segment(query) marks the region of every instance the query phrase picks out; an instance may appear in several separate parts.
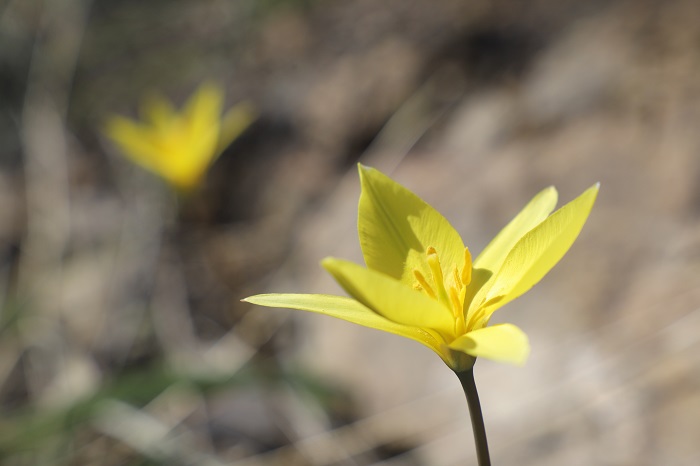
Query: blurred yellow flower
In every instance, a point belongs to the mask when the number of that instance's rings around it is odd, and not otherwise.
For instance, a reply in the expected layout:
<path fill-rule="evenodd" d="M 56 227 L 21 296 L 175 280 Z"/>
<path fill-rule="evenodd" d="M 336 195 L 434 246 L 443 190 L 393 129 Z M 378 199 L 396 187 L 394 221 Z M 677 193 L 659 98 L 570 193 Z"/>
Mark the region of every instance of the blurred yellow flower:
<path fill-rule="evenodd" d="M 434 350 L 449 367 L 458 372 L 470 369 L 477 356 L 522 365 L 529 354 L 528 338 L 520 329 L 510 323 L 488 325 L 493 312 L 530 289 L 558 262 L 572 245 L 587 219 L 598 192 L 597 184 L 551 215 L 557 202 L 557 191 L 552 187 L 543 190 L 499 233 L 475 260 L 457 232 L 442 215 L 414 194 L 378 171 L 360 165 L 361 188 L 358 222 L 359 238 L 367 268 L 337 258 L 326 258 L 321 263 L 351 297 L 307 294 L 266 294 L 248 297 L 244 301 L 264 306 L 289 308 L 321 313 L 416 340 Z"/>
<path fill-rule="evenodd" d="M 107 123 L 105 132 L 133 162 L 157 174 L 179 189 L 185 191 L 190 190 L 198 184 L 209 166 L 226 147 L 250 125 L 254 118 L 254 111 L 247 103 L 239 104 L 221 116 L 224 97 L 222 89 L 214 84 L 205 84 L 200 87 L 179 112 L 166 100 L 159 96 L 153 96 L 144 103 L 142 109 L 142 122 L 133 121 L 121 116 L 114 116 Z"/>

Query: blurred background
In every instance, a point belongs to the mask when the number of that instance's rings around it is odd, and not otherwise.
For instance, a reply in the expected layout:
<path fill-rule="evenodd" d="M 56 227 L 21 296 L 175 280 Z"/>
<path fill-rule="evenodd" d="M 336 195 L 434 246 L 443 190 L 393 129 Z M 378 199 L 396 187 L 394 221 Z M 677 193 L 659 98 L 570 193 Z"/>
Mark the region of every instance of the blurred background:
<path fill-rule="evenodd" d="M 478 360 L 475 370 L 495 465 L 700 465 L 700 22 L 697 1 L 451 0 L 157 0 L 4 0 L 0 6 L 0 465 L 476 465 L 466 402 L 457 379 L 433 353 L 415 342 L 325 317 L 249 306 L 239 299 L 265 291 L 342 293 L 317 265 L 327 255 L 362 261 L 357 238 L 358 161 L 382 170 L 442 211 L 477 253 L 538 190 L 554 184 L 566 202 L 598 180 L 602 185 L 598 202 L 579 240 L 561 263 L 537 287 L 496 314 L 495 320 L 517 323 L 529 336 L 534 350 L 524 369 Z M 258 110 L 258 120 L 223 152 L 195 193 L 178 197 L 161 180 L 129 162 L 101 132 L 111 114 L 135 116 L 143 96 L 157 90 L 180 105 L 204 81 L 217 81 L 226 89 L 227 107 L 246 100 Z"/>

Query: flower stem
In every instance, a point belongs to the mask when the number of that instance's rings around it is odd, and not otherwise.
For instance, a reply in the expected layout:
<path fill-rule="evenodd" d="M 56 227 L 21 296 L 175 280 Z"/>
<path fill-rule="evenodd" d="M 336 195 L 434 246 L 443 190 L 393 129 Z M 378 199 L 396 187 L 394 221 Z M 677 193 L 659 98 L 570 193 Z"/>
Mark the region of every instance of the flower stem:
<path fill-rule="evenodd" d="M 479 466 L 491 466 L 486 433 L 480 404 L 473 373 L 473 368 L 456 373 L 461 383 L 466 396 L 470 414 L 476 449 L 478 462 Z"/>

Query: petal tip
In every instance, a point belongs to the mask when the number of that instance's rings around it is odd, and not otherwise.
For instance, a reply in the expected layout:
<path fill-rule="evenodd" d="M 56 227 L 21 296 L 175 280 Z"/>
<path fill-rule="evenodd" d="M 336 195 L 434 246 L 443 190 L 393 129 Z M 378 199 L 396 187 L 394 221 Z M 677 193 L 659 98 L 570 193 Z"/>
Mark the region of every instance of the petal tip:
<path fill-rule="evenodd" d="M 358 162 L 357 167 L 358 165 L 358 171 L 360 178 L 361 182 L 364 181 L 365 176 L 368 176 L 375 170 L 371 167 Z"/>
<path fill-rule="evenodd" d="M 338 259 L 337 259 L 333 257 L 329 256 L 324 258 L 320 261 L 320 264 L 323 268 L 328 269 L 328 267 L 332 267 L 335 263 L 336 264 Z"/>
<path fill-rule="evenodd" d="M 593 200 L 594 202 L 597 197 L 600 187 L 600 182 L 596 182 L 596 183 L 589 187 L 581 196 L 590 196 Z"/>
<path fill-rule="evenodd" d="M 240 302 L 244 302 L 250 304 L 258 304 L 257 299 L 255 299 L 264 295 L 252 295 L 254 296 L 250 296 L 240 299 Z"/>
<path fill-rule="evenodd" d="M 548 186 L 550 187 L 545 188 L 542 192 L 542 194 L 546 197 L 550 199 L 551 207 L 552 211 L 555 208 L 559 199 L 559 193 L 555 186 L 553 185 Z"/>

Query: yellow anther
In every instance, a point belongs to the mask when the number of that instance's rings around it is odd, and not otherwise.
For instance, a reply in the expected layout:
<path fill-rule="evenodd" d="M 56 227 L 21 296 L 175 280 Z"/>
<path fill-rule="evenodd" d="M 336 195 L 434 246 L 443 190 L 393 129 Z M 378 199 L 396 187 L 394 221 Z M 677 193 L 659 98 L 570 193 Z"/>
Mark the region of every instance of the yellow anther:
<path fill-rule="evenodd" d="M 467 286 L 471 283 L 472 269 L 472 257 L 470 252 L 468 248 L 465 248 L 464 255 L 464 266 L 462 270 L 461 279 L 463 285 Z"/>
<path fill-rule="evenodd" d="M 440 262 L 436 250 L 432 247 L 428 247 L 427 252 L 427 260 L 433 276 L 433 280 L 437 283 L 443 283 L 443 276 L 441 267 Z"/>
<path fill-rule="evenodd" d="M 438 299 L 434 291 L 429 284 L 423 275 L 419 270 L 415 269 L 414 268 L 413 273 L 417 281 L 418 282 L 414 284 L 414 288 L 424 290 L 431 298 Z"/>

